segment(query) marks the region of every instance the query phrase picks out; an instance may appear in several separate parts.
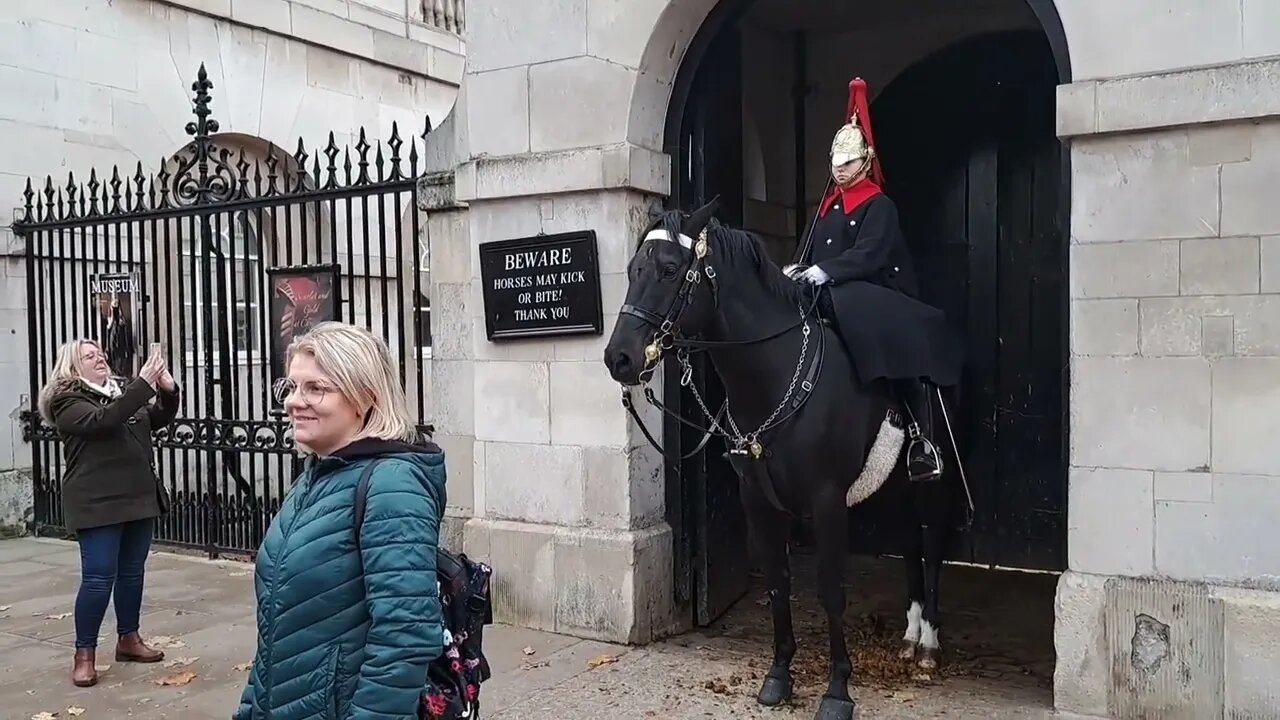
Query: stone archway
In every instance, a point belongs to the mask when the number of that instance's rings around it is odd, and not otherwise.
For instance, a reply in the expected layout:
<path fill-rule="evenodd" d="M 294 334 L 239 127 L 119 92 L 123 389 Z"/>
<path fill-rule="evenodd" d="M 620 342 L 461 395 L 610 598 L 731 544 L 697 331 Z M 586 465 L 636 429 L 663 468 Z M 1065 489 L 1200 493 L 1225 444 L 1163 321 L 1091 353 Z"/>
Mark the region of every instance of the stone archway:
<path fill-rule="evenodd" d="M 751 55 L 762 48 L 758 44 L 749 52 L 737 41 L 721 41 L 728 35 L 737 35 L 754 12 L 759 15 L 783 9 L 781 3 L 771 4 L 764 0 L 723 0 L 717 3 L 694 0 L 672 0 L 657 15 L 649 39 L 640 55 L 626 138 L 633 144 L 665 153 L 672 168 L 668 204 L 685 208 L 722 191 L 722 219 L 761 234 L 767 226 L 786 228 L 790 223 L 762 217 L 751 217 L 749 210 L 723 198 L 736 196 L 745 171 L 742 156 L 750 152 L 751 117 L 729 120 L 733 107 L 747 104 L 739 90 L 720 91 L 729 86 L 745 88 L 758 83 L 782 82 L 758 66 L 750 72 L 724 58 Z M 874 23 L 844 34 L 864 33 L 858 39 L 877 33 L 910 38 L 911 42 L 882 55 L 863 56 L 856 72 L 869 78 L 875 96 L 908 68 L 970 37 L 994 37 L 1003 32 L 1015 31 L 1047 37 L 1048 51 L 1035 54 L 1039 88 L 1038 98 L 1048 97 L 1048 111 L 1037 115 L 1049 118 L 1047 129 L 1043 122 L 1036 125 L 1040 137 L 1052 145 L 1052 84 L 1070 76 L 1066 45 L 1053 3 L 1042 0 L 987 2 L 959 21 L 936 13 L 917 20 L 917 14 L 935 8 L 931 0 L 919 0 L 910 7 L 880 9 Z M 706 606 L 694 612 L 701 622 L 709 622 L 735 600 L 742 586 L 737 585 L 741 568 L 714 560 L 730 556 L 713 545 L 716 538 L 727 538 L 724 544 L 732 546 L 742 540 L 740 524 L 731 520 L 737 496 L 716 494 L 710 488 L 727 486 L 719 473 L 728 471 L 710 459 L 668 474 L 667 517 L 675 529 L 675 547 L 693 547 L 689 560 L 676 559 L 677 585 L 683 580 L 686 562 L 696 566 L 687 569 L 695 578 L 688 594 Z M 797 135 L 794 165 L 779 164 L 776 158 L 766 170 L 767 175 L 810 175 L 807 192 L 802 177 L 793 197 L 782 200 L 786 211 L 806 219 L 822 188 L 826 139 L 810 139 L 806 144 L 803 129 Z M 994 560 L 996 551 L 972 539 L 960 559 L 1018 566 L 1061 569 L 1065 532 L 1047 531 L 1054 539 L 1042 541 L 1042 554 L 1034 558 L 1007 553 L 1008 562 Z M 811 115 L 817 119 L 811 132 L 829 132 L 823 128 L 843 111 L 848 77 L 835 61 L 815 82 L 821 86 L 822 96 L 814 102 Z M 1050 226 L 1065 215 L 1069 202 L 1062 170 L 1051 157 L 1039 169 L 1063 188 L 1063 196 L 1046 204 L 1063 211 L 1042 213 Z M 717 161 L 708 158 L 713 154 L 724 156 L 726 168 L 715 172 L 716 178 L 699 184 L 689 180 Z M 849 16 L 815 18 L 828 26 L 814 25 L 815 17 L 805 18 L 816 35 L 828 34 Z M 1041 377 L 1059 378 L 1049 367 L 1061 361 L 1064 350 L 1045 354 Z M 1057 463 L 1049 474 L 1053 475 L 1052 490 L 1065 488 L 1065 463 Z M 975 280 L 971 293 L 983 311 L 990 310 L 992 304 Z M 681 407 L 683 390 L 667 382 L 667 402 Z M 872 537 L 854 545 L 869 549 L 872 542 L 884 543 L 885 528 L 877 528 Z M 1048 241 L 1065 250 L 1066 229 L 1056 228 Z M 814 43 L 814 52 L 826 58 L 836 57 L 831 44 Z M 1055 506 L 1055 528 L 1065 524 L 1065 495 L 1062 508 Z M 995 228 L 983 235 L 983 248 L 992 249 L 996 240 Z M 788 103 L 786 90 L 776 89 L 771 96 L 776 103 Z M 698 137 L 710 138 L 713 134 L 729 138 L 722 141 L 699 143 Z M 705 122 L 702 135 L 683 126 Z M 769 142 L 788 142 L 772 128 Z M 707 474 L 704 480 L 688 480 L 690 472 Z M 703 170 L 693 170 L 694 156 L 700 156 Z M 993 179 L 984 188 L 994 193 L 999 181 Z M 1057 312 L 1052 320 L 1065 323 L 1065 315 Z M 713 519 L 720 524 L 713 528 L 703 527 Z M 994 285 L 994 268 L 986 276 Z M 976 427 L 981 418 L 968 418 Z M 699 70 L 714 65 L 716 72 Z M 793 235 L 778 243 L 784 246 Z M 716 392 L 708 380 L 711 396 Z M 1055 20 L 1046 26 L 1045 17 Z M 740 156 L 728 162 L 728 155 Z M 773 155 L 786 155 L 781 149 Z M 810 6 L 807 11 L 820 14 Z"/>
<path fill-rule="evenodd" d="M 656 17 L 646 42 L 636 61 L 635 81 L 628 118 L 627 141 L 659 152 L 668 149 L 665 139 L 671 129 L 670 108 L 684 104 L 689 79 L 711 40 L 722 25 L 744 11 L 754 0 L 666 0 Z M 1038 19 L 1052 49 L 1061 83 L 1071 83 L 1072 73 L 1068 37 L 1055 0 L 1024 0 Z"/>

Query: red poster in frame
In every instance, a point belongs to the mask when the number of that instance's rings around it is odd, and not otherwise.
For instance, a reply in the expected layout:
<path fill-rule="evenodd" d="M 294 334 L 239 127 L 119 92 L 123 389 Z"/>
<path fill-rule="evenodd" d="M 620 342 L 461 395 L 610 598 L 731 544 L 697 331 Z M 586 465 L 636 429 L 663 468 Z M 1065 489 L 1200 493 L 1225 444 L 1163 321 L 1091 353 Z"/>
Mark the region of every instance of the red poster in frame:
<path fill-rule="evenodd" d="M 271 368 L 273 380 L 286 376 L 285 352 L 292 341 L 319 323 L 332 320 L 341 320 L 340 268 L 337 264 L 269 268 L 267 272 L 270 292 L 269 321 Z"/>

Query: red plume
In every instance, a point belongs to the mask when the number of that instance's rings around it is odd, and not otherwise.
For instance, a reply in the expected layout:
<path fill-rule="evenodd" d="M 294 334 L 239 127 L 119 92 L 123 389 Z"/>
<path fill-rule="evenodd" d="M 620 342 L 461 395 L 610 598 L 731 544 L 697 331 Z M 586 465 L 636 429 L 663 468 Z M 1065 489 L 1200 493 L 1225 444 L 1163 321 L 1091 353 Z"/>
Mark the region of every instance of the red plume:
<path fill-rule="evenodd" d="M 858 122 L 868 146 L 873 151 L 872 160 L 872 178 L 877 184 L 882 185 L 884 181 L 878 155 L 874 153 L 876 147 L 874 142 L 869 111 L 867 83 L 861 78 L 854 78 L 849 85 L 849 98 L 846 116 L 846 123 L 856 115 Z"/>

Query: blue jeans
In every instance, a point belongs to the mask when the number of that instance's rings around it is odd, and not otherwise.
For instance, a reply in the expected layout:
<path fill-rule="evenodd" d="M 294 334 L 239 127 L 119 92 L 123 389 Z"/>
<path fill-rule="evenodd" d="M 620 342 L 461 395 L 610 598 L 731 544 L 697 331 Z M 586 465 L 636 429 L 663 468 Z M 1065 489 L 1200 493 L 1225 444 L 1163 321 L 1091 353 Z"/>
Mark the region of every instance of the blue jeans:
<path fill-rule="evenodd" d="M 144 571 L 153 536 L 155 519 L 145 519 L 77 531 L 81 560 L 81 582 L 75 605 L 76 649 L 96 648 L 100 628 L 113 592 L 118 634 L 122 636 L 138 631 L 143 589 Z"/>

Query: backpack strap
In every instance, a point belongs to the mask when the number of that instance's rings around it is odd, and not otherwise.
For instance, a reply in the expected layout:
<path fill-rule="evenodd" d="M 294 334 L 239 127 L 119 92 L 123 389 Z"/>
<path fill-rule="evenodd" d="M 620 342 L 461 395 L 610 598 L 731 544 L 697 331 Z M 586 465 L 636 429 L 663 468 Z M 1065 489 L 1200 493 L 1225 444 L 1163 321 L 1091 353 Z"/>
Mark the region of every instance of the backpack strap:
<path fill-rule="evenodd" d="M 364 469 L 358 481 L 355 492 L 354 505 L 355 544 L 358 554 L 361 550 L 361 529 L 365 515 L 370 478 L 375 467 L 381 462 L 383 458 L 374 458 Z"/>

